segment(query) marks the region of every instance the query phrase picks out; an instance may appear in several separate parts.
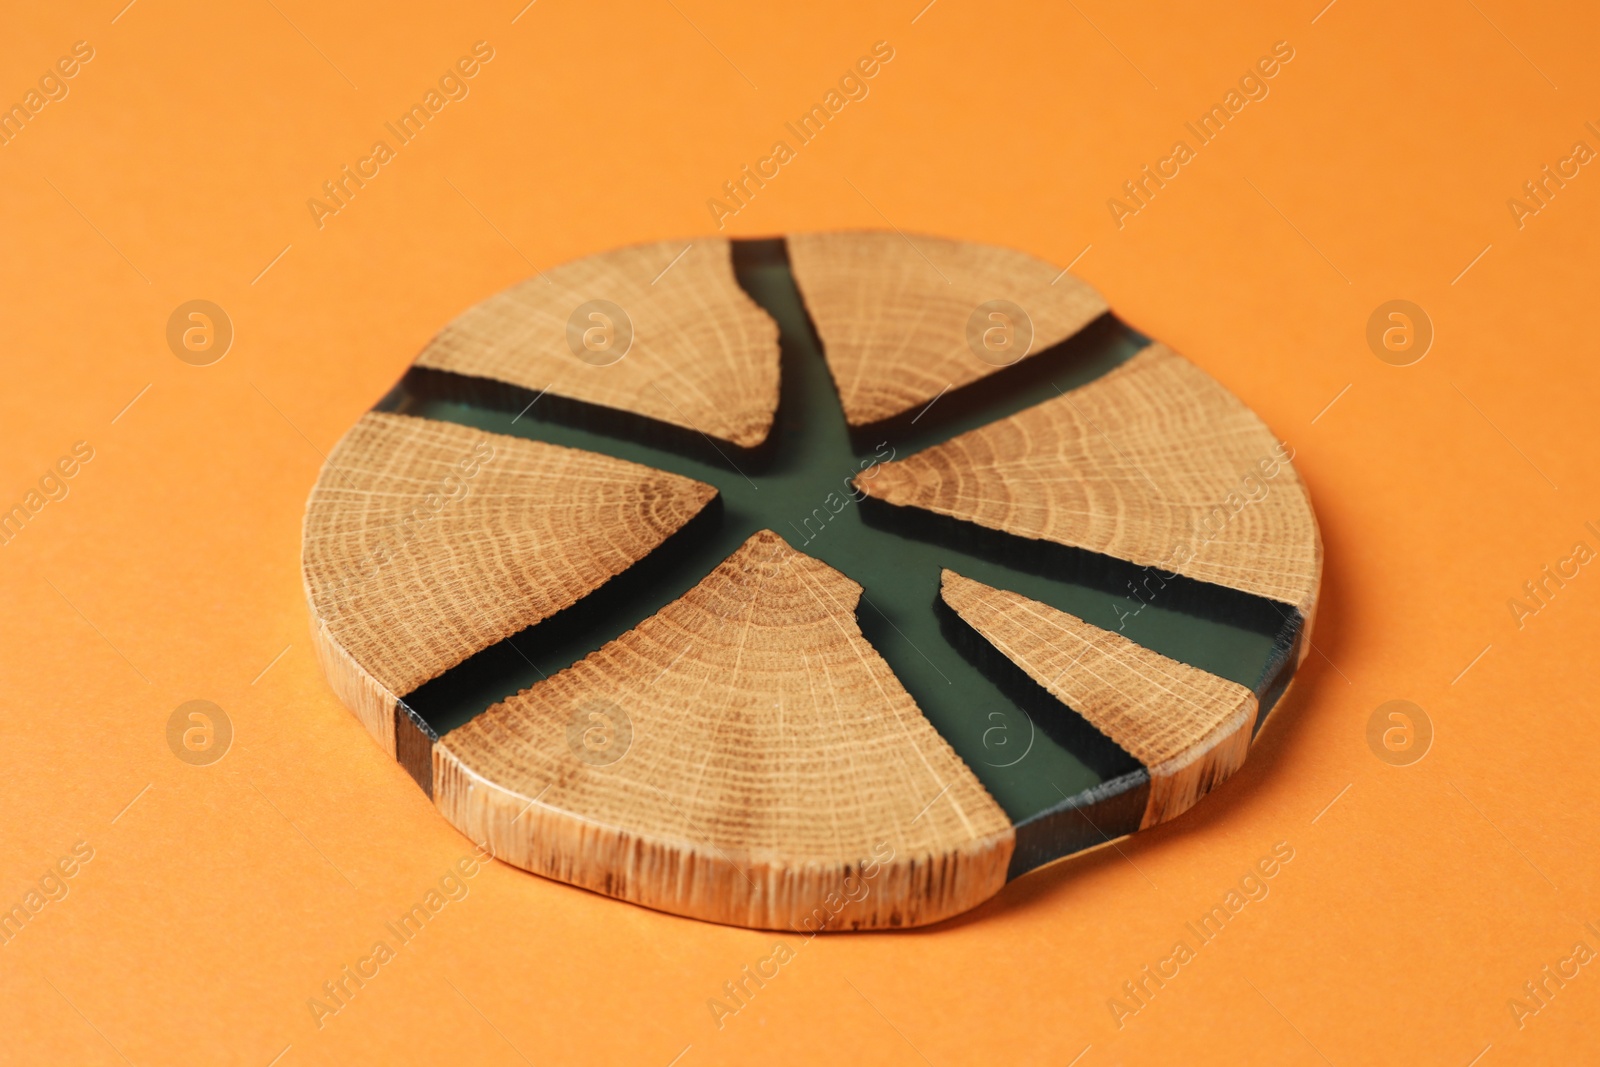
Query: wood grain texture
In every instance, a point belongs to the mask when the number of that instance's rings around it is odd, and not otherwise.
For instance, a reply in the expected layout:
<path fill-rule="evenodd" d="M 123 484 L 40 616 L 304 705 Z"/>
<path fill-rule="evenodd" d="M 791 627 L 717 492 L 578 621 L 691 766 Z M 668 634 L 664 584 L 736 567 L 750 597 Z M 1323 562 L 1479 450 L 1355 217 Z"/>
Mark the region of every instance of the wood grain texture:
<path fill-rule="evenodd" d="M 779 394 L 778 328 L 737 285 L 732 269 L 730 242 L 719 238 L 702 238 L 692 242 L 658 242 L 593 255 L 543 272 L 468 309 L 437 334 L 415 361 L 418 366 L 486 378 L 647 417 L 751 448 L 763 441 L 770 430 Z M 568 322 L 580 305 L 595 299 L 612 301 L 626 312 L 634 327 L 631 348 L 615 363 L 599 367 L 575 355 L 568 342 Z"/>
<path fill-rule="evenodd" d="M 1009 591 L 996 589 L 944 570 L 940 596 L 963 620 L 1044 688 L 1083 717 L 1146 767 L 1150 774 L 1150 795 L 1140 828 L 1168 820 L 1188 809 L 1241 766 L 1247 753 L 1258 708 L 1256 697 L 1248 688 L 1161 655 L 1067 613 Z"/>
<path fill-rule="evenodd" d="M 311 608 L 314 645 L 334 688 L 389 753 L 395 753 L 394 701 L 462 660 L 578 601 L 649 553 L 711 501 L 717 492 L 706 484 L 601 455 L 403 415 L 367 413 L 333 449 L 308 500 L 303 533 L 303 578 Z"/>
<path fill-rule="evenodd" d="M 896 233 L 848 232 L 789 236 L 788 245 L 794 278 L 818 332 L 849 423 L 858 427 L 888 419 L 932 400 L 946 389 L 959 388 L 1002 369 L 978 357 L 968 343 L 968 322 L 979 305 L 992 300 L 1008 300 L 1025 310 L 1032 322 L 1034 336 L 1028 355 L 1035 354 L 1074 334 L 1107 310 L 1105 300 L 1086 283 L 1030 255 L 1007 249 L 923 236 L 907 238 Z"/>
<path fill-rule="evenodd" d="M 879 468 L 875 478 L 855 480 L 863 491 L 890 504 L 924 509 L 1020 536 L 1081 548 L 1294 605 L 1309 622 L 1320 582 L 1323 549 L 1309 497 L 1283 449 L 1262 421 L 1211 377 L 1163 345 L 1153 344 L 1111 373 L 1069 393 Z"/>
<path fill-rule="evenodd" d="M 589 657 L 449 733 L 435 747 L 435 803 L 466 835 L 489 844 L 499 857 L 531 871 L 665 911 L 739 925 L 778 929 L 811 928 L 822 914 L 827 930 L 911 926 L 937 921 L 986 900 L 1003 885 L 1013 845 L 1010 821 L 936 731 L 860 632 L 854 614 L 861 591 L 856 583 L 762 530 L 683 598 Z M 631 726 L 631 745 L 617 762 L 595 766 L 568 737 L 569 724 L 595 715 Z"/>

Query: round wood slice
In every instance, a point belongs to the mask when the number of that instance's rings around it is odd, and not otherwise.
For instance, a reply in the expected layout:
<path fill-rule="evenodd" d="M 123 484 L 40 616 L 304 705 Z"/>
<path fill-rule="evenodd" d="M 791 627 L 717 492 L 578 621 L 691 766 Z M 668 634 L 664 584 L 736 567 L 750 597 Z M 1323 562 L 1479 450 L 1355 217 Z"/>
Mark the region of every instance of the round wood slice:
<path fill-rule="evenodd" d="M 420 355 L 394 394 L 362 417 L 331 453 L 312 491 L 304 524 L 303 573 L 319 658 L 339 698 L 409 771 L 449 821 L 510 864 L 593 891 L 672 913 L 745 926 L 811 932 L 935 923 L 974 907 L 1047 860 L 1180 815 L 1241 766 L 1259 720 L 1284 691 L 1306 646 L 1321 578 L 1322 546 L 1308 496 L 1285 451 L 1253 413 L 1193 363 L 1118 326 L 1132 356 L 1107 373 L 1000 408 L 969 390 L 966 405 L 936 403 L 951 390 L 986 381 L 991 394 L 1066 375 L 1109 315 L 1104 300 L 1082 281 L 1030 255 L 899 233 L 809 234 L 771 242 L 658 243 L 597 255 L 544 273 L 461 314 Z M 1062 606 L 1072 587 L 1147 575 L 1196 618 L 1268 619 L 1272 654 L 1243 682 L 1141 644 Z M 929 710 L 932 691 L 907 682 L 907 650 L 1035 718 L 1055 719 L 1060 766 L 1108 766 L 1095 786 L 1031 808 L 992 790 L 1013 765 L 983 758 L 997 706 Z M 874 451 L 843 443 L 851 468 L 809 479 L 784 451 L 863 429 L 899 436 Z M 1025 325 L 1026 350 L 997 361 L 973 344 L 995 308 Z M 911 546 L 949 545 L 938 568 L 891 587 L 877 570 L 924 557 Z M 440 685 L 471 697 L 455 718 L 429 709 Z M 537 676 L 503 683 L 494 663 L 524 660 Z M 576 341 L 591 322 L 603 325 L 600 355 Z M 686 432 L 662 445 L 649 426 Z M 928 629 L 895 622 L 928 612 Z"/>

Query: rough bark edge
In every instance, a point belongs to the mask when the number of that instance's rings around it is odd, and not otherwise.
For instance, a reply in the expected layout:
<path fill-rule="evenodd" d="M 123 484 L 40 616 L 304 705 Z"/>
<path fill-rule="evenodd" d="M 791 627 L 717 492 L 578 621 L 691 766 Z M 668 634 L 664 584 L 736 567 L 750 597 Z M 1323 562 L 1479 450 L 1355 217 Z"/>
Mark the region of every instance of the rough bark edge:
<path fill-rule="evenodd" d="M 872 856 L 855 863 L 783 863 L 763 859 L 742 863 L 706 842 L 646 838 L 551 807 L 498 786 L 465 767 L 449 749 L 447 739 L 433 746 L 434 802 L 448 820 L 471 839 L 486 844 L 499 859 L 533 873 L 667 913 L 743 927 L 808 933 L 829 930 L 894 929 L 928 925 L 967 911 L 996 894 L 1004 886 L 1016 839 L 1013 828 L 939 855 L 893 855 L 867 876 Z M 860 884 L 868 890 L 856 902 L 847 899 Z"/>
<path fill-rule="evenodd" d="M 1151 780 L 1149 800 L 1140 824 L 1140 830 L 1169 820 L 1187 811 L 1239 769 L 1247 757 L 1258 707 L 1257 699 L 1246 690 L 1247 696 L 1235 712 L 1184 752 L 1148 768 Z"/>
<path fill-rule="evenodd" d="M 325 621 L 311 603 L 311 635 L 313 647 L 325 675 L 336 696 L 356 717 L 388 755 L 396 757 L 395 712 L 400 703 L 398 697 L 381 684 L 357 662 L 331 634 Z"/>

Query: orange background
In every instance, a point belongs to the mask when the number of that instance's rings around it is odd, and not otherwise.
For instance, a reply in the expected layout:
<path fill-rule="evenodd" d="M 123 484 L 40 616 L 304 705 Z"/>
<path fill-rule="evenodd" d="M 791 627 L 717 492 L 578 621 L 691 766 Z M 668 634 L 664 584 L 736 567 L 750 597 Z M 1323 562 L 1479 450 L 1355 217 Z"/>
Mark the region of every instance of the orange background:
<path fill-rule="evenodd" d="M 0 954 L 0 1062 L 108 1064 L 579 1063 L 1143 1063 L 1551 1063 L 1595 1045 L 1600 965 L 1589 965 L 1519 1030 L 1506 1002 L 1600 923 L 1593 663 L 1600 581 L 1590 566 L 1519 630 L 1505 602 L 1599 523 L 1593 326 L 1600 177 L 1588 166 L 1519 230 L 1505 201 L 1600 122 L 1596 17 L 1589 5 L 1254 3 L 1179 18 L 1153 5 L 934 3 L 807 4 L 790 12 L 696 0 L 606 5 L 517 0 L 356 10 L 302 0 L 229 4 L 102 0 L 9 14 L 0 43 L 0 101 L 18 98 L 80 38 L 97 54 L 0 155 L 1 502 L 9 508 L 79 439 L 96 456 L 0 555 L 5 820 L 0 825 L 0 903 L 11 904 L 79 840 L 96 855 Z M 332 696 L 311 655 L 298 567 L 301 510 L 324 452 L 456 312 L 540 268 L 621 244 L 710 232 L 705 202 L 880 39 L 897 54 L 854 102 L 728 225 L 731 235 L 883 225 L 1016 246 L 1077 270 L 1132 324 L 1184 352 L 1236 392 L 1295 448 L 1327 540 L 1326 580 L 1313 653 L 1240 774 L 1178 821 L 1027 877 L 964 919 L 925 932 L 819 938 L 719 1031 L 705 1004 L 775 937 L 657 914 L 495 866 L 319 1030 L 306 1004 L 470 848 Z M 496 50 L 470 89 L 319 231 L 305 203 L 480 38 Z M 1296 51 L 1270 88 L 1120 231 L 1105 203 L 1280 39 Z M 1106 1004 L 1279 840 L 1296 851 L 1270 888 L 1119 1030 Z M 1371 310 L 1393 297 L 1420 303 L 1438 331 L 1427 358 L 1406 369 L 1380 363 L 1363 337 Z M 231 752 L 209 768 L 181 764 L 166 747 L 167 717 L 191 698 L 218 702 L 237 730 Z M 227 358 L 199 369 L 166 348 L 167 315 L 195 297 L 219 302 L 237 329 Z M 1394 768 L 1367 747 L 1368 716 L 1396 697 L 1422 705 L 1437 731 L 1426 759 Z"/>

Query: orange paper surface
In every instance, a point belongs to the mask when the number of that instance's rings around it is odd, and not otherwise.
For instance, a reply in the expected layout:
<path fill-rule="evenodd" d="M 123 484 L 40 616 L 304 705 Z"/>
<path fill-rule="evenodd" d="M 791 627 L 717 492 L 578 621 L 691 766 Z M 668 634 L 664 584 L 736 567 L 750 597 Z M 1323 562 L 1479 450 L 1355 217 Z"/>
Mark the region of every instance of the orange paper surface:
<path fill-rule="evenodd" d="M 1153 5 L 937 3 L 759 4 L 521 2 L 372 6 L 102 0 L 9 13 L 0 43 L 0 102 L 23 104 L 0 146 L 1 507 L 23 504 L 64 456 L 75 471 L 0 550 L 1 903 L 43 902 L 0 948 L 0 1062 L 89 1064 L 733 1064 L 1556 1063 L 1594 1056 L 1600 962 L 1578 962 L 1600 946 L 1594 672 L 1600 565 L 1572 562 L 1577 542 L 1600 551 L 1593 311 L 1600 195 L 1600 120 L 1596 14 L 1586 5 L 1248 3 L 1177 15 Z M 1328 557 L 1314 650 L 1239 775 L 1177 821 L 1026 877 L 963 919 L 925 931 L 802 940 L 659 915 L 504 867 L 487 866 L 333 1014 L 307 1006 L 352 967 L 472 849 L 329 692 L 311 653 L 298 564 L 301 511 L 324 454 L 452 315 L 538 269 L 621 244 L 718 232 L 737 236 L 845 227 L 895 228 L 1015 246 L 1077 271 L 1130 323 L 1184 353 L 1238 394 L 1292 445 L 1321 520 Z M 1393 298 L 1417 303 L 1435 330 L 1425 359 L 1397 368 L 1368 348 L 1368 316 Z M 222 306 L 235 332 L 225 359 L 193 367 L 168 348 L 168 316 L 196 298 Z M 192 767 L 168 748 L 167 720 L 190 699 L 224 708 L 235 735 L 221 762 Z M 1435 735 L 1422 761 L 1397 767 L 1368 745 L 1374 709 L 1399 698 L 1421 706 Z M 894 54 L 809 144 L 785 131 L 882 40 Z M 407 144 L 387 131 L 479 42 L 492 54 Z M 1293 855 L 1208 943 L 1188 930 L 1277 847 Z M 782 139 L 794 153 L 736 212 L 706 205 Z M 793 955 L 732 1014 L 708 1007 L 781 939 Z M 307 207 L 347 166 L 370 174 L 335 213 Z M 1233 92 L 1244 102 L 1207 144 L 1187 128 Z"/>

